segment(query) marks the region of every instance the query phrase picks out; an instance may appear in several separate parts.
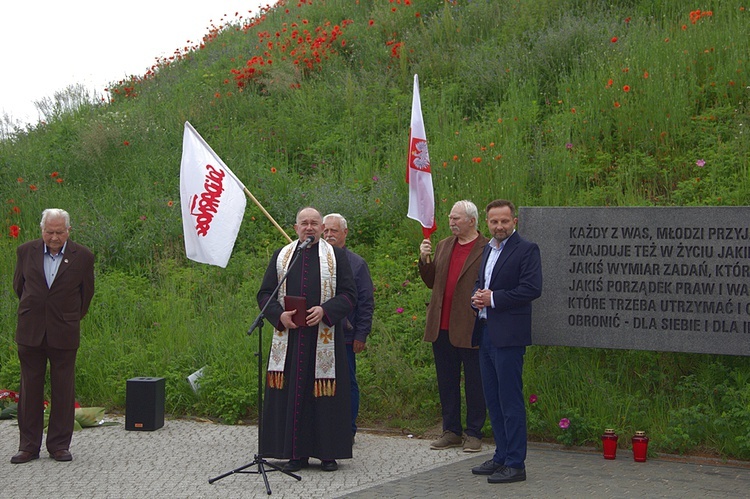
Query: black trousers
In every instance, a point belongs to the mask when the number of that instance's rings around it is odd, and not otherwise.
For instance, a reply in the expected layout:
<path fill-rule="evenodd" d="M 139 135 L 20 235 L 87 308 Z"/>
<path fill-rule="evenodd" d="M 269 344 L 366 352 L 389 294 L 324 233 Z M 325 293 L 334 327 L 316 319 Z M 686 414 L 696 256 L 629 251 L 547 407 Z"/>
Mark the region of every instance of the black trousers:
<path fill-rule="evenodd" d="M 461 368 L 463 364 L 464 388 L 466 399 L 466 434 L 482 439 L 482 428 L 486 419 L 486 406 L 483 391 L 479 361 L 479 349 L 454 347 L 450 342 L 447 330 L 440 330 L 437 340 L 433 344 L 433 349 L 442 414 L 444 431 L 448 430 L 460 436 L 463 432 L 461 417 Z"/>

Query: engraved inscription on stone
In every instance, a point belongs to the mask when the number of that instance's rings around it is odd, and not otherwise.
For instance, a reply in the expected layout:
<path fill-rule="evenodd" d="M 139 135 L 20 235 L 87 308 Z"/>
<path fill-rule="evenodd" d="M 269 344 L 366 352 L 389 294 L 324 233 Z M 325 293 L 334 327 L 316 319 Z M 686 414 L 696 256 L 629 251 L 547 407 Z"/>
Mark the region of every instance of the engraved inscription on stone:
<path fill-rule="evenodd" d="M 533 303 L 533 339 L 535 344 L 745 355 L 750 355 L 750 207 L 584 208 L 526 207 L 519 209 L 519 233 L 540 246 L 544 278 L 543 295 Z"/>

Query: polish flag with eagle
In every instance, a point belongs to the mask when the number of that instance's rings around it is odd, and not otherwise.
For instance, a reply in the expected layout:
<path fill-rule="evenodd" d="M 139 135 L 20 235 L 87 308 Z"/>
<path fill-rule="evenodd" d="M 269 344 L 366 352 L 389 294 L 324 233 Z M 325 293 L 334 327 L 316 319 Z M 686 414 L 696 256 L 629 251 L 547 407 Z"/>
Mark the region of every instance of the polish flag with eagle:
<path fill-rule="evenodd" d="M 406 180 L 409 186 L 409 201 L 407 217 L 421 222 L 424 238 L 429 239 L 430 235 L 436 230 L 434 193 L 431 172 L 425 129 L 422 115 L 419 88 L 418 75 L 415 74 L 412 107 L 409 149 Z"/>

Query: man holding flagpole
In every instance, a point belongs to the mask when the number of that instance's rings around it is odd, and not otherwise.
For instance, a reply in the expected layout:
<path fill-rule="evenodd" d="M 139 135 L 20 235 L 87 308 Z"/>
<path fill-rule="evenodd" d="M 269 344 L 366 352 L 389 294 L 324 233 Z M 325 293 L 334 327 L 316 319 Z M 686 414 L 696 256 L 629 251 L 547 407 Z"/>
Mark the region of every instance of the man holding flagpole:
<path fill-rule="evenodd" d="M 440 438 L 431 443 L 431 449 L 440 450 L 456 447 L 463 447 L 464 452 L 478 452 L 482 450 L 482 429 L 486 420 L 486 407 L 483 393 L 478 350 L 471 343 L 475 314 L 471 307 L 470 299 L 473 291 L 483 250 L 488 240 L 478 230 L 478 209 L 472 201 L 463 200 L 455 203 L 449 215 L 449 223 L 452 235 L 438 242 L 433 259 L 431 241 L 425 238 L 420 246 L 419 270 L 422 280 L 432 292 L 426 315 L 424 340 L 432 343 L 443 422 L 443 432 Z M 463 435 L 461 412 L 461 373 L 463 367 L 466 404 L 466 431 Z"/>
<path fill-rule="evenodd" d="M 320 211 L 308 206 L 298 212 L 294 227 L 299 239 L 276 251 L 271 258 L 257 296 L 259 309 L 267 305 L 265 317 L 275 328 L 268 362 L 261 442 L 264 456 L 289 460 L 283 469 L 291 473 L 309 466 L 309 457 L 320 459 L 323 472 L 338 470 L 336 459 L 352 458 L 351 416 L 349 370 L 343 327 L 344 320 L 357 304 L 357 289 L 351 268 L 344 251 L 322 240 L 323 222 Z M 288 302 L 301 301 L 304 305 L 303 317 L 295 322 L 295 314 L 302 311 L 284 305 Z M 287 274 L 276 297 L 272 293 Z"/>
<path fill-rule="evenodd" d="M 466 452 L 479 452 L 482 448 L 482 430 L 486 417 L 477 352 L 471 345 L 471 324 L 474 314 L 469 305 L 469 299 L 474 285 L 472 276 L 476 275 L 483 245 L 487 241 L 477 229 L 477 207 L 468 200 L 456 202 L 449 216 L 452 236 L 439 242 L 433 261 L 430 235 L 436 230 L 434 196 L 425 129 L 422 114 L 418 78 L 415 74 L 412 108 L 409 151 L 406 180 L 409 185 L 409 200 L 408 217 L 421 222 L 424 239 L 420 247 L 419 269 L 421 278 L 432 291 L 427 313 L 424 340 L 432 342 L 443 421 L 443 432 L 440 438 L 431 443 L 431 448 L 437 450 L 460 447 Z M 460 385 L 462 363 L 464 368 L 467 412 L 466 435 L 462 432 Z"/>

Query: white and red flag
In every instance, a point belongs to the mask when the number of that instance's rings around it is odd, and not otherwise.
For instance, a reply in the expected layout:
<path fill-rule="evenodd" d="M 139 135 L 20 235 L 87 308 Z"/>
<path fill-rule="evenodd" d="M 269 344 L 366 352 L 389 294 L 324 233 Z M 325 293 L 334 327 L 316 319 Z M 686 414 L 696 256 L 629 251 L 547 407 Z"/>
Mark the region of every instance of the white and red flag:
<path fill-rule="evenodd" d="M 427 240 L 436 229 L 434 194 L 426 135 L 422 116 L 418 78 L 415 73 L 412 108 L 408 161 L 407 168 L 406 181 L 409 185 L 409 201 L 407 217 L 421 222 L 423 234 Z"/>
<path fill-rule="evenodd" d="M 189 259 L 197 262 L 226 267 L 234 246 L 244 214 L 246 204 L 245 187 L 237 178 L 192 126 L 189 122 L 185 122 L 180 177 L 180 195 L 186 254 Z"/>

